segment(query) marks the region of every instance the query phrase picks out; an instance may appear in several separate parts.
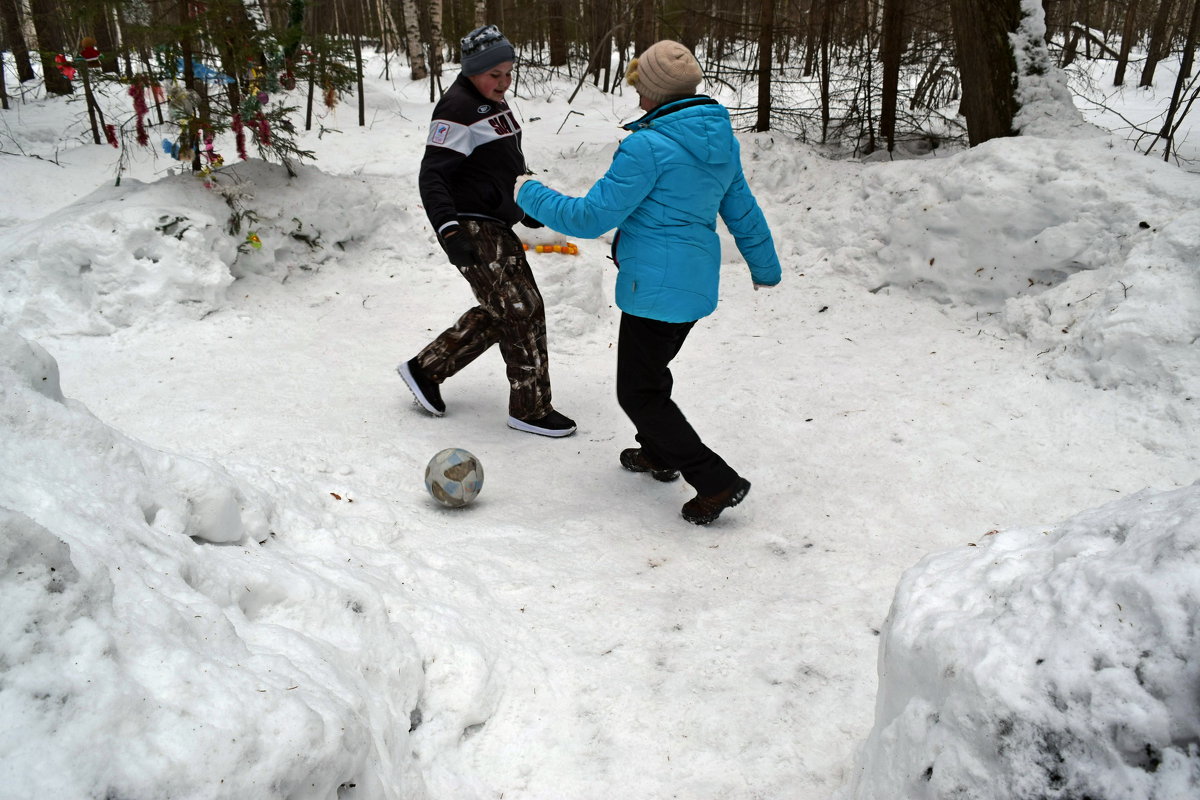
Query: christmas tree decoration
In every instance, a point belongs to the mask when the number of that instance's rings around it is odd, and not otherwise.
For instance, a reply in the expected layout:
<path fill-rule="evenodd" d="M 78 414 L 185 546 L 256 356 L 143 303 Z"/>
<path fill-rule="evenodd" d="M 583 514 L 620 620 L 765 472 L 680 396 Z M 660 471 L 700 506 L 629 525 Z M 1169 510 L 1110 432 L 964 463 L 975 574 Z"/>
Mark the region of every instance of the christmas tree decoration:
<path fill-rule="evenodd" d="M 136 140 L 139 145 L 144 146 L 150 142 L 145 125 L 145 117 L 150 113 L 145 98 L 145 86 L 140 79 L 135 78 L 128 91 L 133 101 L 136 118 L 135 128 L 136 132 Z"/>
<path fill-rule="evenodd" d="M 77 72 L 74 66 L 71 65 L 71 61 L 65 55 L 60 53 L 55 56 L 55 64 L 60 73 L 69 80 L 73 80 L 76 76 Z"/>
<path fill-rule="evenodd" d="M 84 61 L 89 66 L 100 66 L 100 53 L 97 47 L 97 41 L 91 36 L 83 38 L 81 42 L 80 55 Z"/>
<path fill-rule="evenodd" d="M 231 129 L 235 133 L 236 148 L 240 159 L 247 160 L 248 156 L 246 148 L 245 130 L 241 115 L 235 113 L 232 118 Z"/>

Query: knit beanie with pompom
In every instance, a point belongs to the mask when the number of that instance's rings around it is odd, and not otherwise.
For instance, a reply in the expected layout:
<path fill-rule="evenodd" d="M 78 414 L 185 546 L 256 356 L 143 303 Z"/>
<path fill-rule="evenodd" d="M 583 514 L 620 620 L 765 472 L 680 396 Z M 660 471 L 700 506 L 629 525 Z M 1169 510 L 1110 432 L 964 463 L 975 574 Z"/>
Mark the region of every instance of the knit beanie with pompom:
<path fill-rule="evenodd" d="M 502 63 L 515 60 L 514 48 L 496 25 L 485 25 L 475 29 L 461 39 L 461 75 L 470 76 L 482 74 Z"/>
<path fill-rule="evenodd" d="M 700 65 L 689 49 L 680 43 L 672 40 L 662 40 L 650 46 L 638 57 L 631 61 L 626 72 L 626 80 L 643 97 L 658 105 L 669 100 L 694 95 L 703 77 Z"/>

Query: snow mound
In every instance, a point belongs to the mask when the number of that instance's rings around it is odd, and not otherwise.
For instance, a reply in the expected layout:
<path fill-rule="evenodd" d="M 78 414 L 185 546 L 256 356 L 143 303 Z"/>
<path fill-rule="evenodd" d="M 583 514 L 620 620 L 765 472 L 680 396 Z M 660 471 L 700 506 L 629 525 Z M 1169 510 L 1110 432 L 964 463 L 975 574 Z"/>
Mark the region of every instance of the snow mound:
<path fill-rule="evenodd" d="M 14 797 L 333 797 L 343 785 L 365 786 L 380 797 L 381 773 L 420 796 L 422 780 L 414 771 L 405 732 L 425 680 L 413 639 L 390 619 L 385 600 L 371 583 L 348 576 L 332 580 L 318 560 L 260 545 L 303 525 L 305 519 L 211 462 L 153 450 L 113 430 L 60 392 L 54 360 L 40 347 L 0 328 L 0 580 L 0 765 L 4 790 Z"/>
<path fill-rule="evenodd" d="M 993 140 L 966 151 L 920 160 L 863 164 L 822 163 L 802 147 L 776 157 L 776 174 L 792 176 L 791 189 L 758 165 L 754 148 L 747 148 L 756 183 L 772 208 L 787 208 L 807 221 L 802 228 L 776 216 L 771 224 L 794 234 L 777 242 L 786 271 L 817 277 L 830 272 L 876 293 L 900 292 L 930 299 L 973 326 L 994 326 L 999 334 L 1022 338 L 1052 374 L 1104 388 L 1132 387 L 1195 398 L 1200 390 L 1200 361 L 1194 354 L 1200 335 L 1200 275 L 1194 267 L 1200 246 L 1200 180 L 1169 165 L 1131 152 L 1110 138 L 1082 135 L 1076 138 L 1021 136 Z M 841 218 L 847 196 L 860 208 L 860 223 L 848 227 Z"/>
<path fill-rule="evenodd" d="M 388 215 L 387 207 L 361 179 L 330 177 L 311 167 L 299 167 L 291 178 L 283 167 L 256 160 L 230 166 L 204 180 L 188 175 L 172 176 L 147 184 L 129 178 L 117 186 L 104 186 L 46 218 L 0 230 L 0 323 L 28 334 L 57 333 L 107 334 L 165 313 L 199 318 L 225 306 L 226 292 L 235 279 L 256 273 L 283 280 L 295 271 L 312 269 L 374 232 Z"/>
<path fill-rule="evenodd" d="M 986 536 L 977 546 L 929 556 L 905 574 L 897 589 L 881 643 L 875 726 L 860 755 L 861 770 L 851 790 L 853 798 L 951 798 L 1014 800 L 1051 797 L 1181 800 L 1192 797 L 1200 774 L 1200 534 L 1200 483 L 1170 492 L 1147 491 L 1079 515 L 1053 529 L 1030 528 Z"/>
<path fill-rule="evenodd" d="M 1195 354 L 1200 335 L 1200 272 L 1196 270 L 1195 254 L 1200 251 L 1200 211 L 1185 210 L 1158 228 L 1144 222 L 1145 232 L 1135 238 L 1129 254 L 1107 269 L 1079 274 L 1037 296 L 1013 298 L 1004 306 L 1003 325 L 1032 342 L 1052 373 L 1107 389 L 1129 386 L 1153 387 L 1166 396 L 1200 397 L 1200 361 Z"/>

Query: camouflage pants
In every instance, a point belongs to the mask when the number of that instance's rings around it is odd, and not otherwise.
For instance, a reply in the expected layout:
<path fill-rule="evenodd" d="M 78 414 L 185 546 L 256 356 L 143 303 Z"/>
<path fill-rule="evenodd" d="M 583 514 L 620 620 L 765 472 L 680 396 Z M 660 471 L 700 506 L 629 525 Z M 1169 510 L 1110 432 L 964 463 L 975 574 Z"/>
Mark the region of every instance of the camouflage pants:
<path fill-rule="evenodd" d="M 552 411 L 544 304 L 520 241 L 511 228 L 499 223 L 482 220 L 464 220 L 462 234 L 470 237 L 477 256 L 476 264 L 457 268 L 469 284 L 478 303 L 423 349 L 417 357 L 421 369 L 438 384 L 454 375 L 492 346 L 498 343 L 510 386 L 509 415 L 524 420 L 539 418 Z"/>

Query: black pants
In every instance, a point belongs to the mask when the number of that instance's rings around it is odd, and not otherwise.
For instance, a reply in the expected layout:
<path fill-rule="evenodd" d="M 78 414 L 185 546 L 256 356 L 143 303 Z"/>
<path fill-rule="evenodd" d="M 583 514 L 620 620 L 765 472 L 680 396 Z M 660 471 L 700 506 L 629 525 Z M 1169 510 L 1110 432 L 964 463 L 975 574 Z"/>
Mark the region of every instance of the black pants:
<path fill-rule="evenodd" d="M 439 384 L 451 377 L 494 345 L 499 345 L 510 387 L 509 415 L 524 420 L 541 418 L 552 410 L 544 304 L 519 238 L 510 228 L 497 222 L 470 219 L 463 222 L 461 235 L 469 236 L 475 248 L 477 263 L 458 269 L 470 285 L 478 304 L 463 314 L 456 323 L 423 348 L 417 357 L 419 365 L 429 378 Z"/>
<path fill-rule="evenodd" d="M 702 495 L 716 494 L 728 488 L 738 477 L 736 472 L 718 455 L 705 445 L 671 398 L 673 380 L 669 365 L 680 351 L 695 322 L 681 323 L 663 322 L 622 313 L 620 322 L 617 371 L 617 397 L 620 405 L 636 428 L 638 441 L 647 457 L 654 463 L 679 470 L 687 481 Z"/>

